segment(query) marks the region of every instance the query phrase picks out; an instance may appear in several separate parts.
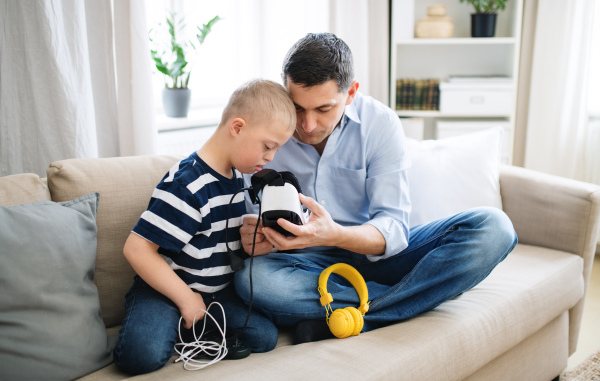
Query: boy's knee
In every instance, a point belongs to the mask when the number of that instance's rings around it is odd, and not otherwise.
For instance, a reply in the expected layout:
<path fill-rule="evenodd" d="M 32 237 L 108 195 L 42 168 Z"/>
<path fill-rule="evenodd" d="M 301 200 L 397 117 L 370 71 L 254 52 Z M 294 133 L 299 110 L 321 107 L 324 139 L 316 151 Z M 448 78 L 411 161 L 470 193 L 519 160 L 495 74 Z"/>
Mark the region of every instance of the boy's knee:
<path fill-rule="evenodd" d="M 134 352 L 121 352 L 119 355 L 115 349 L 114 356 L 114 362 L 118 369 L 129 374 L 136 375 L 150 373 L 162 368 L 171 356 L 165 356 L 165 353 L 152 353 L 152 351 L 142 351 L 137 354 Z"/>
<path fill-rule="evenodd" d="M 149 340 L 136 343 L 129 341 L 129 344 L 120 338 L 115 347 L 113 353 L 113 360 L 118 369 L 124 372 L 134 375 L 149 373 L 157 370 L 163 367 L 168 361 L 174 352 L 173 346 L 166 343 L 155 340 Z"/>

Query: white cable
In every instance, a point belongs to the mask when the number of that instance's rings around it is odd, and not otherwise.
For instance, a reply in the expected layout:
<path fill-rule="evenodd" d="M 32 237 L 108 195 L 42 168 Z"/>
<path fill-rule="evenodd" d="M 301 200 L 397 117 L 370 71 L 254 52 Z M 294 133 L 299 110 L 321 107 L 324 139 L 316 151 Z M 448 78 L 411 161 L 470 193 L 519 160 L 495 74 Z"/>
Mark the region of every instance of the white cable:
<path fill-rule="evenodd" d="M 207 310 L 198 310 L 194 316 L 192 329 L 194 341 L 187 343 L 183 342 L 181 334 L 181 325 L 183 317 L 180 318 L 179 325 L 179 336 L 180 342 L 175 344 L 175 351 L 179 356 L 174 362 L 184 361 L 184 369 L 189 370 L 197 370 L 202 369 L 223 359 L 228 353 L 225 336 L 226 330 L 226 319 L 224 310 L 221 304 L 217 302 L 213 302 L 208 306 Z M 204 334 L 206 327 L 206 316 L 210 317 L 215 324 L 222 336 L 222 340 L 220 344 L 213 341 L 202 341 L 201 339 Z M 219 305 L 223 318 L 223 330 L 213 316 L 208 312 L 213 304 Z M 198 337 L 196 334 L 195 326 L 196 320 L 196 316 L 201 312 L 205 312 L 204 322 L 202 331 Z M 193 358 L 202 353 L 204 353 L 213 359 L 197 359 Z"/>

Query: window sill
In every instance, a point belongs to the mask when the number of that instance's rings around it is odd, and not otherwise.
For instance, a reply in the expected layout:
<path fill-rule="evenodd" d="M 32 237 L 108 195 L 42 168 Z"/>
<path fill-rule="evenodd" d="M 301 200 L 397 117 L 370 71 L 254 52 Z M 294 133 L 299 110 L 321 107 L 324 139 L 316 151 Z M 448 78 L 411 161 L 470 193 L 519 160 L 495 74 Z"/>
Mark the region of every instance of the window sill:
<path fill-rule="evenodd" d="M 164 114 L 156 114 L 156 121 L 158 132 L 165 132 L 197 128 L 206 127 L 214 127 L 219 124 L 223 108 L 221 106 L 216 108 L 206 108 L 190 110 L 186 118 L 174 118 L 168 117 Z"/>

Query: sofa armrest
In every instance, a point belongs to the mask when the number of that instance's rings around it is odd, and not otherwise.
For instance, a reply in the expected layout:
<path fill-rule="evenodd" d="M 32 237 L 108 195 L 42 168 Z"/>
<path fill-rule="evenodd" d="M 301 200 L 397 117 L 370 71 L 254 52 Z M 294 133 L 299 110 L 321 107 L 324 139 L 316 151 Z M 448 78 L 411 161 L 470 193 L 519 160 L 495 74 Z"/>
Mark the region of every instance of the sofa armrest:
<path fill-rule="evenodd" d="M 521 243 L 545 247 L 577 254 L 583 257 L 585 253 L 589 254 L 595 252 L 596 245 L 600 223 L 600 186 L 560 177 L 518 167 L 510 166 L 502 166 L 500 173 L 500 184 L 503 209 L 511 219 Z"/>
<path fill-rule="evenodd" d="M 584 300 L 588 285 L 600 227 L 600 186 L 547 174 L 514 166 L 502 166 L 500 172 L 500 184 L 503 209 L 512 221 L 520 243 L 545 247 L 572 253 L 581 256 L 584 261 L 583 270 L 584 298 L 570 310 L 570 354 L 575 351 L 580 326 Z"/>

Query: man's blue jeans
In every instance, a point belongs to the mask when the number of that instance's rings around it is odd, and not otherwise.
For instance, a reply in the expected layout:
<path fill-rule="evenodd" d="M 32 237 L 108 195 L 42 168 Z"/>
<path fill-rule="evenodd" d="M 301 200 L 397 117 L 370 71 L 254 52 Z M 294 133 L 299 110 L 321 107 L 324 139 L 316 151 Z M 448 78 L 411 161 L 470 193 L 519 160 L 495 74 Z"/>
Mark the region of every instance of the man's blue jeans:
<path fill-rule="evenodd" d="M 372 263 L 366 256 L 342 250 L 297 254 L 276 253 L 254 258 L 253 271 L 253 309 L 260 312 L 279 325 L 294 325 L 303 320 L 325 319 L 325 308 L 319 303 L 318 277 L 325 268 L 335 263 L 346 263 L 356 268 L 363 276 L 366 282 L 371 303 L 365 317 L 365 331 L 410 318 L 427 311 L 477 285 L 509 254 L 517 243 L 517 237 L 510 220 L 502 211 L 495 208 L 483 207 L 469 210 L 448 218 L 411 228 L 408 247 L 399 254 Z M 327 290 L 333 297 L 332 309 L 358 305 L 358 296 L 351 284 L 338 275 L 332 274 L 328 279 Z M 235 290 L 247 304 L 250 300 L 248 277 L 248 262 L 245 269 L 235 274 Z"/>
<path fill-rule="evenodd" d="M 179 338 L 178 328 L 181 315 L 175 304 L 165 296 L 156 291 L 136 275 L 133 285 L 127 294 L 125 302 L 126 313 L 114 352 L 114 362 L 119 369 L 131 374 L 141 374 L 151 372 L 162 368 L 174 353 L 174 346 Z M 241 337 L 251 348 L 252 352 L 264 352 L 272 350 L 277 343 L 278 331 L 272 321 L 252 310 L 248 324 Z M 219 302 L 225 310 L 227 337 L 232 330 L 237 331 L 243 326 L 247 316 L 248 308 L 234 292 L 233 284 L 216 293 L 210 295 L 202 294 L 207 308 L 212 301 Z M 223 328 L 221 309 L 216 305 L 208 310 Z M 185 330 L 182 323 L 182 338 L 188 343 L 193 336 L 191 330 Z M 196 334 L 201 333 L 203 321 L 196 323 Z M 213 321 L 208 318 L 207 325 Z"/>

